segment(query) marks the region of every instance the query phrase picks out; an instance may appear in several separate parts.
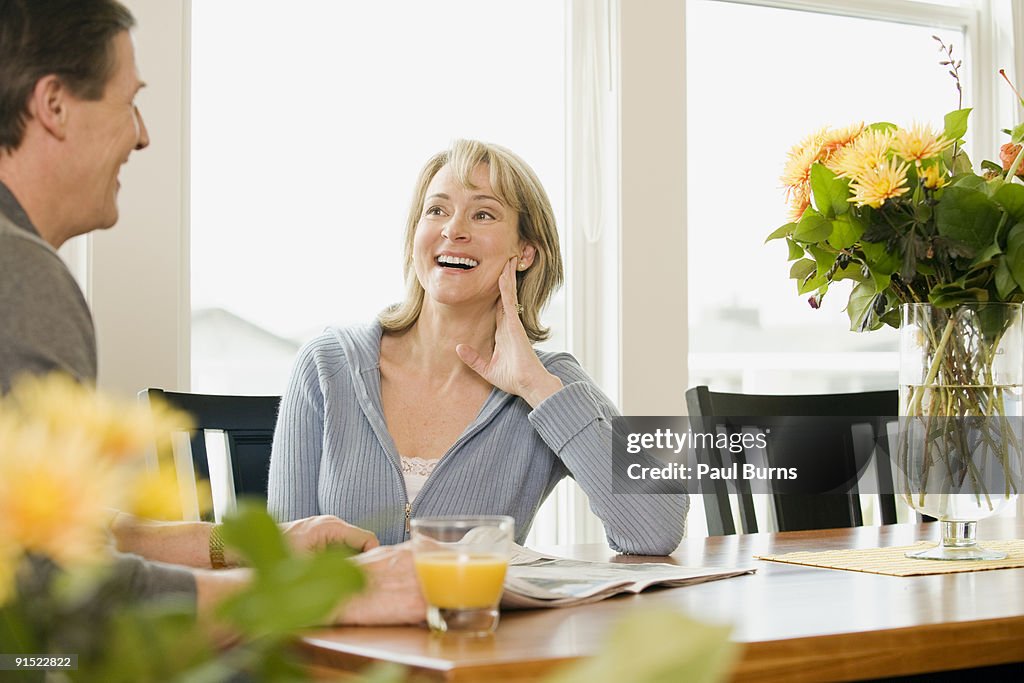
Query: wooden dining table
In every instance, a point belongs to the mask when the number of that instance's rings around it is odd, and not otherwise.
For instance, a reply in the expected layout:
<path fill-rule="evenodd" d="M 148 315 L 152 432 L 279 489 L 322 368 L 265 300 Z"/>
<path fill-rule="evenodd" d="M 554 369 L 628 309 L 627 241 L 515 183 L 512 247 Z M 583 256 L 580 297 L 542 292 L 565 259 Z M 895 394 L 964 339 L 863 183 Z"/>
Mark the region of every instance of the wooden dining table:
<path fill-rule="evenodd" d="M 685 539 L 669 558 L 618 556 L 600 544 L 540 548 L 544 552 L 577 559 L 620 562 L 670 562 L 688 566 L 757 568 L 753 574 L 680 588 L 654 590 L 577 607 L 503 613 L 496 634 L 480 639 L 431 634 L 423 627 L 339 627 L 308 634 L 301 642 L 314 667 L 322 671 L 357 671 L 376 661 L 396 662 L 409 668 L 418 680 L 459 681 L 533 681 L 562 665 L 597 654 L 610 627 L 626 614 L 643 607 L 671 607 L 706 622 L 732 625 L 732 638 L 741 648 L 729 678 L 735 681 L 847 681 L 1024 662 L 1024 569 L 1004 569 L 929 576 L 899 577 L 756 560 L 753 556 L 794 552 L 909 545 L 920 540 L 938 540 L 939 524 L 927 523 Z M 981 540 L 1024 538 L 1024 519 L 997 518 L 980 521 L 978 535 Z"/>

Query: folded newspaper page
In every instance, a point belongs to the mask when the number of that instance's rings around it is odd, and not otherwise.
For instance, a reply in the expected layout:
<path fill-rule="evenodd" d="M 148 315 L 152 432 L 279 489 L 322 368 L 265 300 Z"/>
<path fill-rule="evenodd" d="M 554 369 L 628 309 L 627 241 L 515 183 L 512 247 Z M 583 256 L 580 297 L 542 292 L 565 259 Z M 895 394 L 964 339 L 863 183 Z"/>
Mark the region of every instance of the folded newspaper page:
<path fill-rule="evenodd" d="M 638 593 L 652 586 L 673 587 L 685 586 L 753 573 L 755 568 L 728 568 L 687 567 L 662 563 L 602 563 L 549 557 L 515 545 L 505 581 L 501 607 L 505 609 L 517 609 L 574 606 L 596 602 L 621 593 Z"/>

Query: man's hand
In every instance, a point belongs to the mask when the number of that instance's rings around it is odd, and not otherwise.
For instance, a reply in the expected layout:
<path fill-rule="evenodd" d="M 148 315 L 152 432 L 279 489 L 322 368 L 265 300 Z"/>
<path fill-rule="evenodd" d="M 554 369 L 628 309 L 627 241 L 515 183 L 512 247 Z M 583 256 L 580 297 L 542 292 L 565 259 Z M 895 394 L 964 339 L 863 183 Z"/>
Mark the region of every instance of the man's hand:
<path fill-rule="evenodd" d="M 320 515 L 283 523 L 279 525 L 291 547 L 297 551 L 313 551 L 322 549 L 329 545 L 345 544 L 354 549 L 361 552 L 376 548 L 380 545 L 375 535 L 371 532 L 349 524 L 334 515 Z"/>
<path fill-rule="evenodd" d="M 411 546 L 408 542 L 394 546 L 377 547 L 352 559 L 366 573 L 368 584 L 366 590 L 342 604 L 331 619 L 334 624 L 355 625 L 417 624 L 425 621 L 426 607 L 415 572 Z"/>

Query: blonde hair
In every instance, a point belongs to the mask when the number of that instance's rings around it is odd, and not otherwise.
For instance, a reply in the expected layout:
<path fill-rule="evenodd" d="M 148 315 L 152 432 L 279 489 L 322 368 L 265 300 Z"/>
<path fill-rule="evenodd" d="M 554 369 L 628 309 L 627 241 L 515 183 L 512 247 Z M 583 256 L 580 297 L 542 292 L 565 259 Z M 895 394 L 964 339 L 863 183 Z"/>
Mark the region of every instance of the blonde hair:
<path fill-rule="evenodd" d="M 563 283 L 564 275 L 556 224 L 550 202 L 544 189 L 533 170 L 519 157 L 504 147 L 473 140 L 455 140 L 449 149 L 433 156 L 423 168 L 417 180 L 407 220 L 404 250 L 404 274 L 407 292 L 404 301 L 386 309 L 378 317 L 384 331 L 399 332 L 407 330 L 416 322 L 421 312 L 424 299 L 424 290 L 417 277 L 413 264 L 414 239 L 428 186 L 440 169 L 448 165 L 454 177 L 466 187 L 475 189 L 471 182 L 472 173 L 480 163 L 488 166 L 490 184 L 498 199 L 517 212 L 519 238 L 535 247 L 536 255 L 530 267 L 516 273 L 518 301 L 524 309 L 520 317 L 531 343 L 548 339 L 549 330 L 540 325 L 539 314 L 553 292 Z"/>

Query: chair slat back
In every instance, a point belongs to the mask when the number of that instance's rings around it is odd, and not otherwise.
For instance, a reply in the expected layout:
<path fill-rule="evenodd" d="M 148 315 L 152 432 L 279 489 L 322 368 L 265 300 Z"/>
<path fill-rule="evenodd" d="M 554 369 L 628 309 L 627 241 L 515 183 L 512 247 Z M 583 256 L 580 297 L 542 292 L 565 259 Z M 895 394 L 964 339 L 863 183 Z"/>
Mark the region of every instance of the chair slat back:
<path fill-rule="evenodd" d="M 266 500 L 270 455 L 280 400 L 280 396 L 242 396 L 199 394 L 167 391 L 157 388 L 148 388 L 139 393 L 140 400 L 147 402 L 159 401 L 188 413 L 194 421 L 190 434 L 191 457 L 196 478 L 210 480 L 210 464 L 206 441 L 206 430 L 219 430 L 224 432 L 230 473 L 234 489 L 229 493 Z M 233 496 L 228 505 L 233 507 Z"/>
<path fill-rule="evenodd" d="M 819 476 L 842 479 L 856 475 L 858 468 L 873 453 L 878 482 L 881 521 L 886 524 L 897 522 L 895 498 L 892 494 L 892 475 L 885 435 L 886 423 L 897 414 L 898 392 L 894 390 L 843 394 L 811 395 L 758 395 L 712 392 L 704 385 L 686 391 L 686 401 L 691 418 L 703 419 L 704 430 L 715 430 L 715 418 L 744 417 L 742 425 L 733 423 L 727 428 L 737 430 L 747 427 L 770 431 L 781 419 L 828 418 L 817 420 L 805 420 L 799 440 L 770 437 L 764 455 L 768 467 L 786 467 L 798 462 L 820 464 Z M 859 498 L 855 488 L 851 494 L 808 495 L 784 491 L 786 484 L 773 482 L 772 503 L 779 529 L 783 531 L 858 526 L 863 524 Z M 709 535 L 735 534 L 737 530 L 726 481 L 711 480 L 712 491 L 704 496 Z M 750 483 L 740 478 L 735 483 L 741 532 L 754 534 L 759 530 Z M 714 446 L 697 450 L 697 460 L 718 468 L 729 464 L 721 451 Z M 741 467 L 746 460 L 746 452 L 728 455 Z"/>

